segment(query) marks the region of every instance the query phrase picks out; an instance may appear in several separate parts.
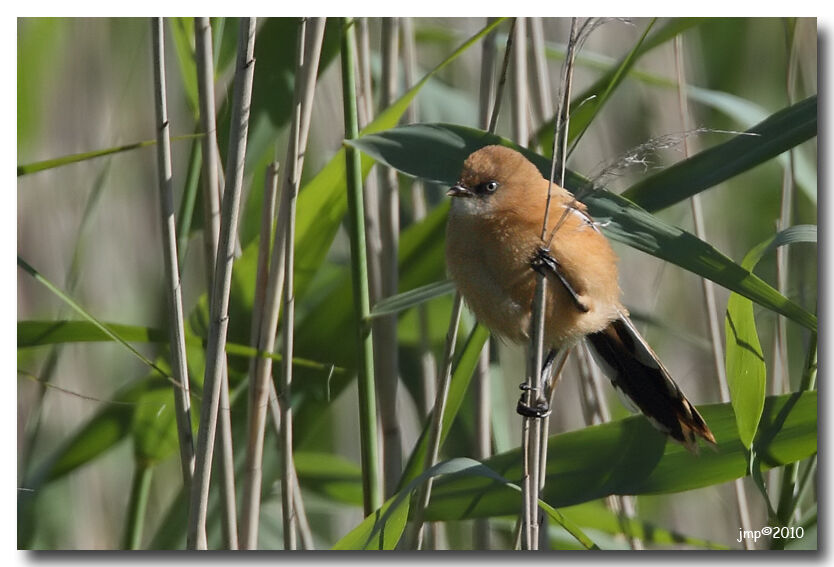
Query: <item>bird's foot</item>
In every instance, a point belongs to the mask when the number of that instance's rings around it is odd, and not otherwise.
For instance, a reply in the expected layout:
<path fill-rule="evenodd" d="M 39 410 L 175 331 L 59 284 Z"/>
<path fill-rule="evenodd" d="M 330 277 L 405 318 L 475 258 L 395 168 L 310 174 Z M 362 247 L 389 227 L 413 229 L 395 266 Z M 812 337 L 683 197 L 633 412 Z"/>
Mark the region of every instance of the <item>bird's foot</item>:
<path fill-rule="evenodd" d="M 531 390 L 530 386 L 525 382 L 519 386 L 523 392 L 517 404 L 517 413 L 525 417 L 532 418 L 544 418 L 551 414 L 551 408 L 547 399 L 537 396 L 532 405 L 527 403 L 525 399 L 527 391 Z"/>

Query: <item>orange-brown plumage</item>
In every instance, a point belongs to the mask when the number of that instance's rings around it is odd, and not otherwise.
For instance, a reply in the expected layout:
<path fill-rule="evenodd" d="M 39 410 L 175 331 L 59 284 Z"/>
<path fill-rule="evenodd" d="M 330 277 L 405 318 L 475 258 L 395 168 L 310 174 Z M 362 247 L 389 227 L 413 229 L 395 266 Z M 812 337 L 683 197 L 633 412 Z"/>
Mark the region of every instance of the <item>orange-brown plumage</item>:
<path fill-rule="evenodd" d="M 659 428 L 694 452 L 698 436 L 714 443 L 715 439 L 699 413 L 678 388 L 654 352 L 635 329 L 620 301 L 616 255 L 581 203 L 569 192 L 553 183 L 544 240 L 542 230 L 549 183 L 532 163 L 518 152 L 502 146 L 487 146 L 471 154 L 465 161 L 458 183 L 448 192 L 453 198 L 447 226 L 446 256 L 448 272 L 475 316 L 495 333 L 517 343 L 528 339 L 536 276 L 535 259 L 544 255 L 549 263 L 544 271 L 548 278 L 545 314 L 545 346 L 553 350 L 570 346 L 585 337 L 614 385 Z"/>
<path fill-rule="evenodd" d="M 517 342 L 527 339 L 536 274 L 529 265 L 537 249 L 544 244 L 541 238 L 548 184 L 536 167 L 519 153 L 501 146 L 488 146 L 471 155 L 464 164 L 459 185 L 474 188 L 485 182 L 496 181 L 499 188 L 487 198 L 477 197 L 453 200 L 448 223 L 446 253 L 449 272 L 475 315 L 496 333 Z M 549 286 L 545 323 L 545 339 L 548 347 L 557 348 L 605 327 L 624 309 L 620 303 L 616 257 L 607 240 L 590 221 L 583 206 L 566 190 L 554 184 L 551 188 L 551 202 L 548 218 L 548 235 L 559 224 L 549 248 L 551 254 L 561 267 L 580 299 L 588 308 L 587 312 L 577 311 L 567 290 L 556 281 Z"/>

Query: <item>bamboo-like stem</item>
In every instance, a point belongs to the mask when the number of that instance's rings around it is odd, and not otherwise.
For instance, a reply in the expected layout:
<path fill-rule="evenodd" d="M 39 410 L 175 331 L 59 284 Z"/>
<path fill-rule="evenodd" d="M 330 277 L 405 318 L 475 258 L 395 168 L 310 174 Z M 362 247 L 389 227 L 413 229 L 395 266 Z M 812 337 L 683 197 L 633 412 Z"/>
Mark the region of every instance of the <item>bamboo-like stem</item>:
<path fill-rule="evenodd" d="M 302 497 L 296 469 L 292 469 L 294 488 L 293 487 L 294 502 L 294 506 L 297 516 L 297 526 L 302 550 L 315 550 L 314 546 L 311 527 L 310 527 Z M 278 438 L 281 439 L 281 411 L 274 383 L 269 381 L 269 411 L 272 418 L 273 427 Z"/>
<path fill-rule="evenodd" d="M 526 491 L 523 508 L 525 549 L 538 549 L 538 540 L 537 501 L 541 485 L 538 478 L 542 466 L 541 435 L 541 418 L 524 418 L 523 427 L 523 442 L 525 454 L 525 471 L 523 487 Z M 569 108 L 576 46 L 578 42 L 577 19 L 572 17 L 567 56 L 564 64 L 561 85 L 562 96 L 559 105 L 554 129 L 553 150 L 545 212 L 541 232 L 541 239 L 544 243 L 546 238 L 552 186 L 557 166 L 560 170 L 559 185 L 564 186 Z M 543 361 L 544 315 L 547 293 L 547 281 L 542 274 L 537 274 L 530 331 L 531 343 L 528 364 L 528 387 L 527 404 L 533 406 L 542 392 L 541 370 Z"/>
<path fill-rule="evenodd" d="M 435 465 L 438 457 L 442 426 L 448 395 L 452 371 L 453 361 L 463 301 L 459 292 L 455 294 L 446 341 L 443 360 L 443 371 L 440 375 L 440 379 L 429 433 L 424 471 Z M 408 549 L 418 550 L 422 548 L 424 529 L 424 514 L 430 500 L 433 481 L 430 477 L 418 493 L 412 531 L 412 538 Z"/>
<path fill-rule="evenodd" d="M 425 415 L 429 413 L 436 395 L 437 378 L 436 367 L 436 361 L 430 345 L 428 312 L 425 304 L 420 304 L 417 309 L 419 338 L 420 370 L 420 381 L 423 387 L 423 404 L 421 409 Z M 410 89 L 417 83 L 417 64 L 413 22 L 411 18 L 401 18 L 405 85 Z M 418 222 L 425 218 L 427 211 L 424 184 L 418 179 L 413 179 L 411 187 L 414 222 Z M 419 115 L 416 97 L 411 103 L 406 111 L 406 121 L 410 124 L 418 122 Z"/>
<path fill-rule="evenodd" d="M 345 148 L 348 195 L 352 282 L 355 306 L 357 311 L 358 382 L 362 471 L 363 483 L 363 507 L 366 516 L 380 507 L 382 501 L 378 464 L 377 434 L 373 355 L 373 337 L 368 319 L 370 311 L 368 284 L 368 270 L 364 224 L 364 201 L 362 191 L 362 176 L 360 156 L 356 149 L 351 146 Z M 341 62 L 344 101 L 345 139 L 355 139 L 359 135 L 354 70 L 354 20 L 345 17 L 342 21 Z"/>
<path fill-rule="evenodd" d="M 479 101 L 479 121 L 483 128 L 489 129 L 491 121 L 491 117 L 494 101 L 493 93 L 495 86 L 495 72 L 494 65 L 496 53 L 495 41 L 496 33 L 493 29 L 482 41 L 482 50 Z M 496 18 L 487 18 L 487 25 L 491 24 Z"/>
<path fill-rule="evenodd" d="M 373 120 L 373 96 L 370 49 L 370 33 L 367 18 L 356 18 L 357 32 L 354 36 L 356 55 L 356 70 L 358 74 L 357 89 L 357 105 L 360 130 Z"/>
<path fill-rule="evenodd" d="M 712 281 L 702 277 L 702 288 L 707 314 L 709 332 L 715 370 L 722 402 L 728 402 L 730 398 L 725 367 L 724 353 L 721 336 L 714 285 Z M 683 61 L 683 40 L 681 35 L 676 35 L 674 44 L 678 89 L 679 108 L 684 132 L 689 130 L 689 116 L 687 100 L 685 93 L 686 83 Z M 739 524 L 743 530 L 751 530 L 751 524 L 748 504 L 743 479 L 736 479 L 733 483 Z M 690 201 L 695 235 L 702 240 L 706 239 L 705 228 L 700 195 L 696 194 L 691 197 Z M 687 137 L 683 138 L 684 157 L 688 159 L 690 152 Z M 750 538 L 743 538 L 744 547 L 749 550 L 754 548 L 754 541 Z"/>
<path fill-rule="evenodd" d="M 221 523 L 226 549 L 237 550 L 239 545 L 238 535 L 233 442 L 231 423 L 231 406 L 229 390 L 227 360 L 224 354 L 220 376 L 221 384 L 218 411 L 218 421 L 220 436 L 216 438 L 216 444 L 220 454 L 219 471 L 220 475 L 222 510 Z"/>
<path fill-rule="evenodd" d="M 550 82 L 546 57 L 542 17 L 532 17 L 527 19 L 529 23 L 533 61 L 533 83 L 535 87 L 532 91 L 533 97 L 533 108 L 536 115 L 537 123 L 543 123 L 551 116 L 552 108 L 552 101 L 550 93 Z"/>
<path fill-rule="evenodd" d="M 137 461 L 134 470 L 130 496 L 128 503 L 127 519 L 123 545 L 123 549 L 136 550 L 141 549 L 143 531 L 153 472 L 153 468 L 148 464 Z"/>
<path fill-rule="evenodd" d="M 775 377 L 772 381 L 771 390 L 774 394 L 790 391 L 786 320 L 784 316 L 776 315 L 777 329 L 775 340 L 774 356 L 777 360 L 774 365 L 774 374 L 779 376 L 778 381 Z M 792 222 L 794 183 L 794 150 L 790 149 L 788 153 L 788 164 L 783 171 L 780 214 L 776 231 L 782 231 L 789 227 Z M 789 106 L 794 103 L 794 82 L 798 60 L 796 44 L 799 36 L 796 32 L 796 20 L 792 26 L 785 20 L 786 44 L 788 52 L 788 63 L 786 71 L 785 86 L 786 98 Z M 786 295 L 789 271 L 789 247 L 781 246 L 776 249 L 776 266 L 777 288 L 781 294 Z"/>
<path fill-rule="evenodd" d="M 286 199 L 282 198 L 279 206 L 273 243 L 272 225 L 275 214 L 278 186 L 278 162 L 273 162 L 267 169 L 262 210 L 253 312 L 250 330 L 250 342 L 260 353 L 273 352 L 280 305 L 279 299 L 284 279 L 284 246 L 286 218 L 288 209 Z M 263 397 L 274 390 L 274 384 L 270 379 L 273 360 L 264 356 L 260 356 L 250 361 L 249 371 L 248 422 L 246 469 L 241 519 L 241 548 L 252 549 L 257 547 L 262 474 L 261 466 L 263 446 L 264 416 L 258 411 Z M 270 263 L 270 245 L 272 241 L 272 260 Z"/>
<path fill-rule="evenodd" d="M 386 498 L 394 494 L 402 472 L 402 448 L 397 399 L 399 380 L 397 326 L 398 320 L 396 313 L 374 319 L 373 326 L 376 385 L 378 390 L 382 436 L 383 478 L 384 494 Z M 379 210 L 378 215 L 380 243 L 379 266 L 381 288 L 379 300 L 398 294 L 399 199 L 399 186 L 396 169 L 378 165 L 377 170 L 379 178 Z M 384 110 L 396 99 L 398 82 L 397 62 L 398 58 L 399 18 L 382 18 L 382 71 L 380 108 Z"/>
<path fill-rule="evenodd" d="M 533 106 L 539 122 L 546 120 L 551 114 L 552 101 L 550 97 L 549 76 L 545 57 L 544 34 L 541 18 L 534 17 L 529 19 L 532 50 L 534 62 L 533 71 L 533 81 L 535 87 L 532 92 Z M 550 416 L 548 415 L 542 418 L 539 430 L 539 460 L 538 467 L 539 493 L 543 490 L 545 485 L 548 442 L 548 436 L 550 429 Z M 547 520 L 547 516 L 541 515 L 539 530 L 539 548 L 547 549 L 549 544 Z M 560 369 L 551 376 L 554 384 L 551 388 L 550 398 L 552 399 L 555 388 L 555 383 L 559 377 Z M 518 135 L 523 137 L 518 139 L 527 142 L 528 138 L 528 132 L 519 130 Z M 567 353 L 563 351 L 562 365 L 567 357 Z"/>
<path fill-rule="evenodd" d="M 220 201 L 218 169 L 216 147 L 216 115 L 211 27 L 208 18 L 195 18 L 195 53 L 198 83 L 200 122 L 203 135 L 201 139 L 202 153 L 202 168 L 204 236 L 203 240 L 206 262 L 206 279 L 210 282 L 214 272 L 220 223 Z"/>
<path fill-rule="evenodd" d="M 185 345 L 184 317 L 177 252 L 172 183 L 172 170 L 170 140 L 170 126 L 168 122 L 163 22 L 161 18 L 152 18 L 154 86 L 157 128 L 157 162 L 162 231 L 163 253 L 167 286 L 166 295 L 168 306 L 173 377 L 179 385 L 174 390 L 176 419 L 180 452 L 181 473 L 186 490 L 190 489 L 194 473 L 195 459 L 191 424 L 189 383 Z"/>
<path fill-rule="evenodd" d="M 523 509 L 524 527 L 523 548 L 533 550 L 538 549 L 539 539 L 539 517 L 537 504 L 540 484 L 539 475 L 540 471 L 542 419 L 524 417 L 522 424 L 522 443 L 524 454 L 524 471 L 523 475 L 524 501 Z M 513 58 L 513 138 L 523 144 L 528 140 L 527 115 L 527 104 L 528 100 L 527 77 L 526 18 L 517 18 L 516 22 L 514 42 L 517 43 Z M 547 280 L 539 273 L 536 278 L 536 291 L 534 298 L 530 333 L 531 339 L 531 348 L 528 360 L 527 379 L 528 390 L 525 402 L 532 407 L 540 397 L 543 385 L 541 379 L 541 370 L 544 358 L 543 344 L 544 324 L 543 310 L 546 296 Z"/>
<path fill-rule="evenodd" d="M 515 27 L 518 19 L 514 18 L 507 36 L 504 57 L 499 82 L 497 88 L 488 129 L 489 133 L 494 133 L 496 128 L 504 89 L 506 82 L 508 67 L 512 51 L 512 47 Z"/>
<path fill-rule="evenodd" d="M 491 398 L 489 369 L 490 357 L 490 340 L 486 339 L 473 380 L 473 389 L 475 401 L 475 441 L 476 457 L 482 461 L 491 456 Z M 479 122 L 484 129 L 489 127 L 495 82 L 495 32 L 493 31 L 484 38 L 482 46 L 479 104 Z M 489 522 L 488 518 L 478 518 L 474 524 L 474 548 L 478 550 L 487 550 L 491 547 Z M 487 24 L 491 23 L 495 18 L 487 18 Z"/>
<path fill-rule="evenodd" d="M 226 171 L 225 191 L 223 196 L 218 251 L 211 296 L 210 325 L 207 350 L 203 400 L 198 438 L 194 481 L 191 488 L 187 537 L 188 549 L 203 549 L 207 547 L 205 528 L 210 478 L 222 378 L 222 372 L 228 324 L 228 310 L 235 242 L 243 181 L 243 174 L 254 69 L 255 18 L 242 18 L 240 24 L 229 149 Z"/>
<path fill-rule="evenodd" d="M 528 99 L 527 46 L 526 36 L 527 32 L 527 18 L 519 17 L 516 21 L 513 40 L 516 46 L 512 54 L 512 93 L 511 91 L 513 137 L 519 144 L 526 145 L 528 138 Z"/>
<path fill-rule="evenodd" d="M 203 224 L 204 259 L 207 289 L 211 289 L 217 254 L 220 218 L 220 204 L 216 144 L 215 98 L 211 27 L 208 18 L 195 18 L 195 54 L 197 71 L 200 124 L 204 134 L 202 138 Z M 222 464 L 221 469 L 223 513 L 222 521 L 226 547 L 233 550 L 238 548 L 236 495 L 234 473 L 234 458 L 232 440 L 227 361 L 223 360 L 222 367 L 219 414 L 218 418 L 221 435 L 218 442 Z"/>
<path fill-rule="evenodd" d="M 282 332 L 283 346 L 282 370 L 277 395 L 282 415 L 281 453 L 283 530 L 285 549 L 296 550 L 296 532 L 297 526 L 295 506 L 295 470 L 293 460 L 291 393 L 294 328 L 294 259 L 296 206 L 312 112 L 318 66 L 325 25 L 325 18 L 314 18 L 310 24 L 309 38 L 306 37 L 306 19 L 302 19 L 299 36 L 295 91 L 294 96 L 295 108 L 287 157 L 289 173 L 284 182 L 284 191 L 288 205 L 285 246 L 285 296 Z"/>
<path fill-rule="evenodd" d="M 380 221 L 379 177 L 375 173 L 376 165 L 366 177 L 363 190 L 365 204 L 364 209 L 364 218 L 368 263 L 370 300 L 372 305 L 382 299 L 382 269 L 381 265 L 382 243 Z M 370 45 L 370 32 L 367 18 L 357 18 L 356 23 L 357 32 L 354 36 L 354 49 L 357 54 L 356 61 L 356 70 L 358 74 L 357 89 L 357 113 L 360 130 L 373 120 L 374 113 Z"/>

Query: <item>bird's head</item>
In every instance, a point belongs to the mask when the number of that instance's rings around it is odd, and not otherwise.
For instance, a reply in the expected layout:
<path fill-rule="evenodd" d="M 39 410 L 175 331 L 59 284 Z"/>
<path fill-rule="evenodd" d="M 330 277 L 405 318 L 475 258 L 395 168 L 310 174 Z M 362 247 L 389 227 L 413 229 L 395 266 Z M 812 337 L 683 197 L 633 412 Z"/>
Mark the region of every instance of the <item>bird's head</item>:
<path fill-rule="evenodd" d="M 519 152 L 503 146 L 493 145 L 481 148 L 470 155 L 465 161 L 458 181 L 446 194 L 454 198 L 452 207 L 459 212 L 471 214 L 489 214 L 511 205 L 518 200 L 533 197 L 544 180 L 538 169 Z"/>

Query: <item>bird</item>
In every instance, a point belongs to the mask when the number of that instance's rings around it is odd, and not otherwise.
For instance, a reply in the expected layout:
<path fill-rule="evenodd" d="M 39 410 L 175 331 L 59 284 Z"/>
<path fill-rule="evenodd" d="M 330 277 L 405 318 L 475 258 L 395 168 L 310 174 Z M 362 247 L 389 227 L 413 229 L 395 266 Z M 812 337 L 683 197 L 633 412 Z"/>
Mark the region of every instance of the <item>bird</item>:
<path fill-rule="evenodd" d="M 519 152 L 501 145 L 487 145 L 467 156 L 459 178 L 446 194 L 452 198 L 447 222 L 445 254 L 448 274 L 476 319 L 501 339 L 517 343 L 528 342 L 537 271 L 548 279 L 544 315 L 544 345 L 548 352 L 547 362 L 553 361 L 555 353 L 586 340 L 599 366 L 626 400 L 649 419 L 653 425 L 692 452 L 697 452 L 699 438 L 715 446 L 715 438 L 702 416 L 682 392 L 654 351 L 636 329 L 620 299 L 617 255 L 584 204 L 568 191 L 544 178 L 538 168 Z M 545 397 L 533 408 L 519 401 L 518 411 L 523 415 L 542 417 L 550 410 Z M 548 211 L 546 229 L 542 238 L 546 207 Z"/>

